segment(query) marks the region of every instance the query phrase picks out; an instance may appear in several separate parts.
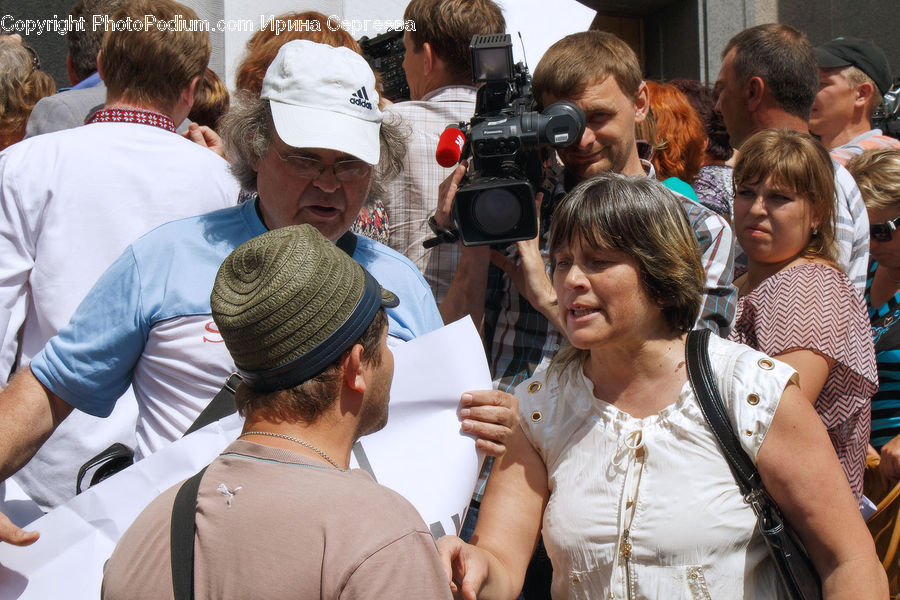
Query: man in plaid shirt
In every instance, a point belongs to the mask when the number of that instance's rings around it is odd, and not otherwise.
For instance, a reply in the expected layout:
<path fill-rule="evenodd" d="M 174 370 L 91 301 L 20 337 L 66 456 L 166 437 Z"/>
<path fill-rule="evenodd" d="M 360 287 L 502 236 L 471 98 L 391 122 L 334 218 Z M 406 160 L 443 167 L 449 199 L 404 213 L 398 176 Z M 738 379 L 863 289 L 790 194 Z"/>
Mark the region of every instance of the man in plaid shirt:
<path fill-rule="evenodd" d="M 555 205 L 569 188 L 595 174 L 610 171 L 637 176 L 655 176 L 651 165 L 638 157 L 634 126 L 645 118 L 649 109 L 649 98 L 636 55 L 626 43 L 610 33 L 592 31 L 573 34 L 552 45 L 534 71 L 533 92 L 542 109 L 562 99 L 576 103 L 586 114 L 587 126 L 579 143 L 557 151 L 564 167 L 561 179 L 541 201 L 541 234 L 538 239 L 518 243 L 490 256 L 491 266 L 487 276 L 483 331 L 492 373 L 501 390 L 508 391 L 531 374 L 542 360 L 553 355 L 563 341 L 557 325 L 556 299 L 545 266 L 547 234 Z M 725 219 L 699 204 L 679 195 L 696 234 L 706 274 L 705 294 L 696 326 L 709 328 L 726 337 L 735 313 L 737 294 L 731 283 L 733 274 L 733 235 Z M 441 310 L 445 320 L 468 313 L 479 317 L 476 277 L 462 281 L 475 267 L 456 277 Z M 449 196 L 464 171 L 460 166 L 443 190 L 447 193 L 436 218 L 439 224 L 449 224 Z M 486 262 L 486 249 L 464 248 L 460 264 Z"/>
<path fill-rule="evenodd" d="M 426 223 L 436 207 L 439 185 L 452 171 L 437 164 L 435 154 L 439 137 L 447 126 L 471 119 L 474 113 L 476 92 L 472 79 L 469 45 L 473 35 L 501 33 L 505 32 L 505 21 L 500 7 L 491 0 L 412 0 L 405 10 L 404 19 L 416 22 L 416 30 L 405 32 L 403 41 L 406 52 L 403 64 L 412 100 L 392 105 L 385 110 L 385 119 L 400 118 L 408 131 L 407 152 L 401 174 L 387 185 L 383 200 L 388 215 L 389 229 L 388 245 L 409 258 L 420 268 L 438 303 L 443 300 L 458 267 L 459 251 L 455 245 L 440 245 L 426 250 L 422 243 L 433 234 Z"/>

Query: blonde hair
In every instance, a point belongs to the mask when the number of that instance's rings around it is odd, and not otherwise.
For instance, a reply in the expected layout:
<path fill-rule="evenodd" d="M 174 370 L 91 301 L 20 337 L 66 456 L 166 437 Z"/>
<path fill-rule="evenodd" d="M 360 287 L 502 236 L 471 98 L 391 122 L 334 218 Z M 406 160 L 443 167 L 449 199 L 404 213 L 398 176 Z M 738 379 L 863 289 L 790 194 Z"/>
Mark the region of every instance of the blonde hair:
<path fill-rule="evenodd" d="M 23 139 L 28 118 L 35 104 L 42 98 L 55 93 L 56 89 L 53 79 L 37 67 L 32 52 L 18 41 L 7 36 L 0 36 L 0 63 L 5 67 L 0 73 L 0 150 Z"/>
<path fill-rule="evenodd" d="M 769 177 L 774 185 L 782 186 L 800 195 L 807 200 L 813 217 L 819 221 L 818 230 L 810 239 L 802 253 L 805 258 L 820 258 L 836 266 L 838 252 L 835 236 L 835 199 L 834 168 L 828 151 L 812 136 L 794 131 L 769 129 L 758 132 L 746 140 L 739 150 L 739 156 L 733 172 L 734 187 L 765 182 Z"/>
<path fill-rule="evenodd" d="M 900 149 L 872 149 L 852 158 L 845 167 L 855 179 L 867 208 L 875 210 L 887 208 L 900 208 Z"/>

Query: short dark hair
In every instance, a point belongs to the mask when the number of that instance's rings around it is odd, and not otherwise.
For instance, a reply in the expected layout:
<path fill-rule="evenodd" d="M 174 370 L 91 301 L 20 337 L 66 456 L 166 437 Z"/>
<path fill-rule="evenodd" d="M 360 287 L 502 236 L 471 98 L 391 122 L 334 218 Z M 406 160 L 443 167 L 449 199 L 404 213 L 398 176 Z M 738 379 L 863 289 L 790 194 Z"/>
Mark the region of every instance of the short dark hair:
<path fill-rule="evenodd" d="M 634 177 L 609 172 L 598 175 L 579 184 L 567 195 L 556 209 L 550 231 L 549 246 L 551 257 L 551 272 L 555 271 L 558 252 L 578 240 L 594 248 L 607 248 L 619 251 L 633 258 L 638 265 L 640 281 L 646 293 L 657 302 L 672 333 L 684 333 L 693 328 L 700 310 L 705 278 L 696 237 L 679 200 L 664 186 L 656 180 L 642 176 Z M 551 368 L 562 370 L 575 363 L 584 363 L 590 351 L 568 345 L 561 348 L 551 361 Z"/>
<path fill-rule="evenodd" d="M 760 77 L 778 108 L 790 114 L 808 121 L 813 103 L 818 91 L 818 64 L 813 47 L 803 32 L 785 24 L 764 24 L 746 29 L 731 38 L 722 53 L 723 60 L 732 49 L 736 49 L 734 60 L 734 73 L 739 83 L 743 85 L 752 77 Z"/>
<path fill-rule="evenodd" d="M 128 0 L 79 0 L 68 13 L 74 21 L 83 19 L 85 26 L 81 28 L 74 28 L 68 31 L 65 38 L 74 71 L 79 80 L 85 79 L 97 70 L 97 56 L 100 50 L 105 28 L 93 26 L 93 19 L 94 15 L 110 17 Z"/>
<path fill-rule="evenodd" d="M 666 320 L 673 332 L 686 332 L 693 328 L 700 310 L 705 276 L 701 262 L 696 235 L 687 218 L 681 203 L 672 192 L 656 180 L 644 176 L 632 177 L 609 172 L 598 175 L 579 184 L 567 195 L 555 210 L 549 237 L 551 271 L 555 270 L 555 255 L 558 250 L 580 239 L 592 247 L 614 249 L 633 257 L 639 265 L 641 281 L 648 295 L 658 302 Z"/>
<path fill-rule="evenodd" d="M 420 52 L 425 41 L 432 47 L 434 54 L 444 62 L 453 78 L 460 82 L 468 82 L 472 81 L 470 52 L 469 47 L 474 35 L 505 33 L 506 25 L 501 8 L 491 0 L 411 0 L 404 11 L 404 19 L 415 22 L 415 27 L 404 34 L 409 36 L 416 52 Z"/>
<path fill-rule="evenodd" d="M 340 393 L 340 364 L 348 352 L 357 344 L 363 345 L 362 361 L 375 367 L 380 366 L 382 358 L 380 350 L 382 339 L 388 327 L 386 312 L 381 307 L 367 328 L 354 344 L 322 372 L 294 387 L 273 392 L 258 392 L 243 383 L 235 391 L 235 402 L 238 412 L 244 417 L 252 413 L 262 414 L 267 420 L 278 421 L 295 421 L 299 418 L 308 423 L 313 423 L 333 405 Z"/>

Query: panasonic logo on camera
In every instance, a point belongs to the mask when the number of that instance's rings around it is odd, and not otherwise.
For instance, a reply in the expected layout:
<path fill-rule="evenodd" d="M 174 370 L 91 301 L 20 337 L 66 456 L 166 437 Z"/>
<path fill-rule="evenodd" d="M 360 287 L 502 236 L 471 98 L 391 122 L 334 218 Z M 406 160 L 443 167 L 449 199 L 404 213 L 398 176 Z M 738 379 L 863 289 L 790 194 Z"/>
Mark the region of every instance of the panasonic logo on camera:
<path fill-rule="evenodd" d="M 363 86 L 352 95 L 350 99 L 350 103 L 357 105 L 370 110 L 372 109 L 372 105 L 369 100 L 365 87 Z"/>

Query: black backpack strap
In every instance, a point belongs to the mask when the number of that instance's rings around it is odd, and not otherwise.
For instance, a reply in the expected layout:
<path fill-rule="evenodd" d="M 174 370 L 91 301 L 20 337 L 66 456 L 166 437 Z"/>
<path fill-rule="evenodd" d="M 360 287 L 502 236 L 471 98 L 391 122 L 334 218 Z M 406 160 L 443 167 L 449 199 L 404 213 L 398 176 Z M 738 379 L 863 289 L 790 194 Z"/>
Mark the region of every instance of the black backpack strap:
<path fill-rule="evenodd" d="M 205 466 L 202 470 L 184 482 L 177 492 L 173 505 L 170 532 L 171 567 L 174 595 L 175 600 L 192 600 L 194 596 L 194 587 L 193 583 L 194 567 L 193 561 L 194 553 L 194 540 L 196 529 L 195 519 L 197 498 L 200 482 L 207 468 Z"/>
<path fill-rule="evenodd" d="M 236 412 L 236 408 L 234 400 L 235 391 L 242 380 L 240 376 L 236 373 L 232 373 L 222 388 L 208 405 L 204 409 L 193 423 L 183 435 L 186 435 L 209 424 Z"/>
<path fill-rule="evenodd" d="M 743 496 L 751 491 L 762 486 L 761 478 L 756 468 L 737 439 L 715 382 L 708 352 L 710 329 L 691 330 L 688 334 L 686 345 L 686 360 L 688 377 L 701 410 L 734 474 Z"/>
<path fill-rule="evenodd" d="M 352 258 L 354 252 L 357 244 L 357 236 L 351 231 L 347 231 L 342 237 L 337 240 L 336 245 L 348 255 Z"/>

